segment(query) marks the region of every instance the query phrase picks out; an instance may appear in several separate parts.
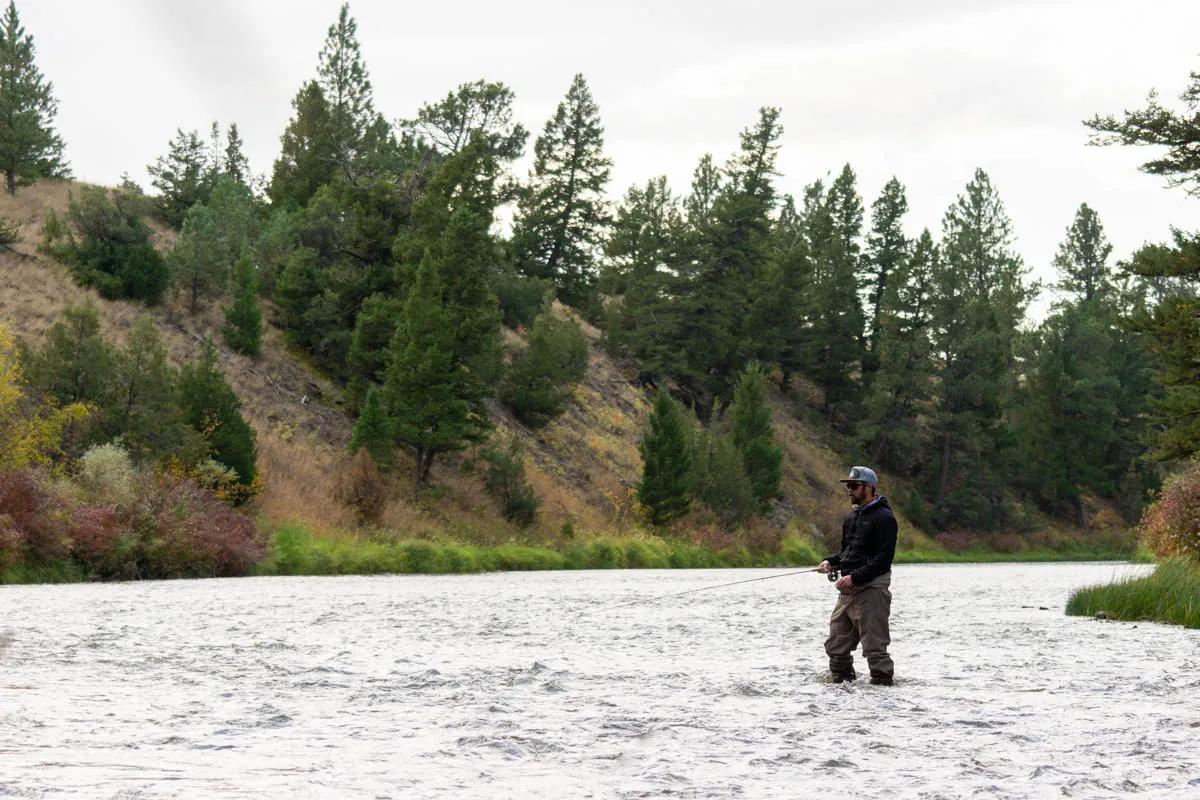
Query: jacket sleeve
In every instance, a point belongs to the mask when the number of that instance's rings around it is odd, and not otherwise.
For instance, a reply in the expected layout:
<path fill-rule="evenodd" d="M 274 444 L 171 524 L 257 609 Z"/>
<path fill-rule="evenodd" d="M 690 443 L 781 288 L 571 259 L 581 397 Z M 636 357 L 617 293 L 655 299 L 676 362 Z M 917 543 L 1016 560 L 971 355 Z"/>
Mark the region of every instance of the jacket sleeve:
<path fill-rule="evenodd" d="M 840 566 L 841 554 L 845 549 L 848 530 L 848 517 L 843 519 L 842 528 L 841 549 L 836 553 L 826 556 L 824 560 L 828 561 L 832 567 L 836 568 Z"/>
<path fill-rule="evenodd" d="M 878 545 L 875 555 L 870 558 L 867 563 L 855 570 L 851 574 L 855 586 L 864 585 L 890 570 L 894 558 L 897 539 L 898 526 L 894 515 L 890 513 L 876 515 L 877 519 L 873 520 L 872 533 L 877 537 Z"/>

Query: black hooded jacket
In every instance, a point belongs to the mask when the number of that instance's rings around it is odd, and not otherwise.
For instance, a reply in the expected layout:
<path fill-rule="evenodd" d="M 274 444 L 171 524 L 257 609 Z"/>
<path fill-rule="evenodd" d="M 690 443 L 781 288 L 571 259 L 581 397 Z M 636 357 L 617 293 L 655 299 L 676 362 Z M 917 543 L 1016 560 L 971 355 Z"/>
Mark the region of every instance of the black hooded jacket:
<path fill-rule="evenodd" d="M 851 511 L 843 520 L 841 552 L 828 556 L 826 560 L 845 575 L 850 574 L 855 586 L 861 586 L 890 571 L 896 548 L 898 526 L 893 513 L 885 497 L 881 496 L 865 507 Z"/>

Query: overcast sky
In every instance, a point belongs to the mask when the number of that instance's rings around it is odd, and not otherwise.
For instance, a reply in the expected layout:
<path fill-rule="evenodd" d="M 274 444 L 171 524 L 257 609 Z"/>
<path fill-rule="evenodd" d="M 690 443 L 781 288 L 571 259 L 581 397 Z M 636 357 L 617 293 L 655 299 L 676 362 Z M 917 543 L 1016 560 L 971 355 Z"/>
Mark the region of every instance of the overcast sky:
<path fill-rule="evenodd" d="M 1195 0 L 985 2 L 754 2 L 608 0 L 604 3 L 356 0 L 351 6 L 379 108 L 389 120 L 411 116 L 419 105 L 477 77 L 503 81 L 516 91 L 516 116 L 536 135 L 578 71 L 584 73 L 599 105 L 614 166 L 610 195 L 618 198 L 629 184 L 665 173 L 676 192 L 686 192 L 692 170 L 705 151 L 724 161 L 763 104 L 782 107 L 781 191 L 799 195 L 804 184 L 852 164 L 867 208 L 893 173 L 908 187 L 910 232 L 929 226 L 938 235 L 944 211 L 979 166 L 988 171 L 1013 220 L 1018 249 L 1036 277 L 1051 277 L 1050 260 L 1081 201 L 1097 209 L 1120 258 L 1145 241 L 1164 240 L 1171 224 L 1196 228 L 1200 202 L 1135 169 L 1150 152 L 1088 147 L 1083 118 L 1140 106 L 1152 86 L 1173 104 L 1191 70 L 1200 70 L 1200 3 Z M 269 174 L 297 89 L 316 71 L 317 55 L 340 2 L 294 0 L 17 0 L 23 22 L 36 41 L 38 65 L 54 84 L 60 107 L 57 123 L 77 178 L 113 185 L 124 171 L 146 186 L 145 165 L 162 153 L 177 127 L 206 131 L 211 120 L 238 123 L 253 171 Z"/>

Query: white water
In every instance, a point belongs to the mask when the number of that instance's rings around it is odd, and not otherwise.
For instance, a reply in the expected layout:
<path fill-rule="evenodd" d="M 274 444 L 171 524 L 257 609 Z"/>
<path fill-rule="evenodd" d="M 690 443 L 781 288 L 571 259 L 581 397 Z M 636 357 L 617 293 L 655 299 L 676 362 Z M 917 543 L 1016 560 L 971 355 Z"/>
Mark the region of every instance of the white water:
<path fill-rule="evenodd" d="M 893 646 L 898 683 L 892 688 L 826 683 L 822 644 L 835 592 L 819 574 L 788 577 L 608 611 L 607 605 L 770 573 L 750 570 L 571 572 L 432 577 L 258 579 L 0 588 L 0 797 L 93 798 L 409 797 L 432 798 L 561 797 L 906 797 L 919 798 L 1200 797 L 1200 633 L 1146 623 L 1111 623 L 1063 616 L 1069 590 L 1145 568 L 1073 564 L 897 567 L 894 573 Z"/>

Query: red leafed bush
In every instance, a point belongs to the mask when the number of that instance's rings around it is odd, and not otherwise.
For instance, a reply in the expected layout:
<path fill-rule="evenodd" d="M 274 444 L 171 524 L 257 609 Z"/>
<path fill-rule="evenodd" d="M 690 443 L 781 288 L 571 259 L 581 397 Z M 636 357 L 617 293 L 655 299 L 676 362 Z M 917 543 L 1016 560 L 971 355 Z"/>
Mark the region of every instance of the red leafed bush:
<path fill-rule="evenodd" d="M 134 522 L 140 541 L 143 559 L 143 577 L 220 577 L 244 575 L 263 557 L 266 549 L 252 520 L 221 502 L 209 491 L 188 480 L 160 474 L 148 479 L 143 485 Z"/>
<path fill-rule="evenodd" d="M 0 471 L 0 515 L 8 516 L 10 528 L 18 533 L 21 540 L 19 547 L 25 551 L 25 557 L 34 562 L 44 562 L 64 557 L 67 553 L 69 542 L 65 534 L 63 522 L 55 509 L 58 504 L 54 503 L 43 486 L 41 475 L 30 469 Z M 8 538 L 13 539 L 11 531 Z"/>
<path fill-rule="evenodd" d="M 1159 496 L 1145 511 L 1139 526 L 1141 541 L 1160 557 L 1186 557 L 1200 562 L 1200 462 L 1191 466 L 1166 484 Z"/>
<path fill-rule="evenodd" d="M 71 514 L 70 537 L 73 557 L 90 571 L 102 577 L 135 577 L 136 565 L 122 563 L 120 541 L 122 532 L 128 530 L 128 518 L 121 514 L 111 505 L 78 506 Z"/>
<path fill-rule="evenodd" d="M 24 537 L 9 515 L 0 513 L 0 573 L 20 562 L 22 557 L 22 551 L 24 547 Z"/>

